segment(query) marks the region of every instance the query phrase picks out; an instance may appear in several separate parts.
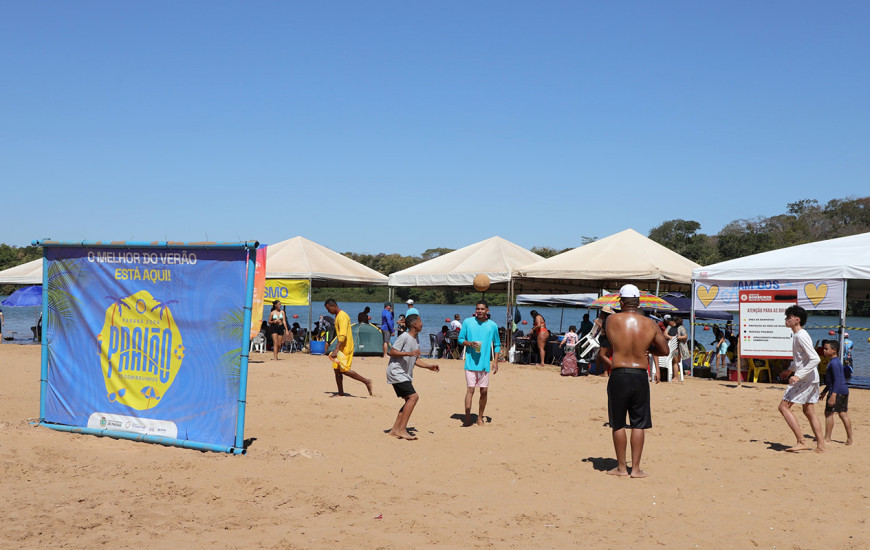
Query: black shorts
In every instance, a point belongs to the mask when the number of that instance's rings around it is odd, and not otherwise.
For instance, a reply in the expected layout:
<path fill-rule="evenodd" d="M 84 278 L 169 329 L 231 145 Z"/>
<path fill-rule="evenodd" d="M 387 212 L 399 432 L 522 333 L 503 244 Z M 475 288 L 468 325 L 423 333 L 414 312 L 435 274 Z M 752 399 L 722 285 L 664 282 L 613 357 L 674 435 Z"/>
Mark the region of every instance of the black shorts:
<path fill-rule="evenodd" d="M 392 384 L 394 390 L 397 396 L 401 398 L 405 398 L 410 396 L 416 393 L 411 381 L 405 381 L 401 382 Z"/>
<path fill-rule="evenodd" d="M 652 427 L 650 405 L 650 393 L 648 376 L 646 370 L 637 368 L 613 368 L 607 385 L 609 422 L 613 431 L 625 428 L 626 413 L 629 415 L 629 428 L 634 429 L 648 429 Z"/>
<path fill-rule="evenodd" d="M 826 404 L 825 409 L 825 416 L 830 415 L 836 413 L 843 413 L 848 412 L 848 394 L 837 394 L 835 398 L 835 404 L 831 406 L 827 404 L 827 398 L 825 401 Z"/>
<path fill-rule="evenodd" d="M 285 331 L 283 325 L 272 325 L 270 328 L 271 333 L 274 334 L 283 335 Z"/>

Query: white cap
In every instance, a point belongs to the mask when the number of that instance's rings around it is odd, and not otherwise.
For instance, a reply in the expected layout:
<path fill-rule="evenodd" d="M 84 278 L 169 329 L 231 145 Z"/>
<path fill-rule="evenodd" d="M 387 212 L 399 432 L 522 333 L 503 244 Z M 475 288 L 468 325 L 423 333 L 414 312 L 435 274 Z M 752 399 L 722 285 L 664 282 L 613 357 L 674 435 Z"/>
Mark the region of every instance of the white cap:
<path fill-rule="evenodd" d="M 666 313 L 663 317 L 664 320 L 668 320 L 671 319 L 671 315 L 667 314 Z"/>
<path fill-rule="evenodd" d="M 414 304 L 414 300 L 412 299 L 408 299 L 406 303 L 409 305 L 413 305 Z"/>
<path fill-rule="evenodd" d="M 640 298 L 640 293 L 639 288 L 632 284 L 626 284 L 621 288 L 619 293 L 621 298 Z"/>

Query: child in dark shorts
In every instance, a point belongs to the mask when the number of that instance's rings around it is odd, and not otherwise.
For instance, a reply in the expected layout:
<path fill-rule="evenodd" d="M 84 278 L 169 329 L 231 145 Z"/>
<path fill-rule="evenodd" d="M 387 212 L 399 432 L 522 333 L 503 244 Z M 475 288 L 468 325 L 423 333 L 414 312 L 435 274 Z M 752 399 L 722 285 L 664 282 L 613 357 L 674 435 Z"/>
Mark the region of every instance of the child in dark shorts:
<path fill-rule="evenodd" d="M 834 422 L 834 414 L 838 414 L 844 426 L 847 436 L 846 445 L 852 445 L 852 432 L 851 423 L 848 413 L 848 405 L 849 389 L 845 379 L 844 368 L 838 357 L 839 351 L 839 342 L 835 340 L 826 340 L 823 344 L 823 354 L 830 359 L 825 374 L 825 387 L 822 392 L 822 396 L 828 395 L 825 401 L 825 441 L 830 443 Z"/>
<path fill-rule="evenodd" d="M 408 331 L 403 333 L 398 337 L 389 354 L 390 358 L 387 368 L 387 381 L 392 385 L 396 395 L 404 400 L 404 405 L 400 408 L 395 422 L 388 434 L 401 439 L 412 440 L 418 439 L 407 431 L 407 424 L 419 398 L 412 384 L 414 367 L 419 366 L 439 373 L 439 368 L 437 364 L 429 364 L 420 360 L 419 344 L 417 340 L 417 335 L 422 329 L 422 322 L 419 316 L 411 313 L 405 320 Z"/>

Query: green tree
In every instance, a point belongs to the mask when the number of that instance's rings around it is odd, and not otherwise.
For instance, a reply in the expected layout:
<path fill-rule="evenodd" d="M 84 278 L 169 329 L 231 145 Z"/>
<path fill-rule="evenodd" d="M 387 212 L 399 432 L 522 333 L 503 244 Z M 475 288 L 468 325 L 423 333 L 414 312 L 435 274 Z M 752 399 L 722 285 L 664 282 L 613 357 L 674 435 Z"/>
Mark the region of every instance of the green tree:
<path fill-rule="evenodd" d="M 428 249 L 422 253 L 422 260 L 427 261 L 440 256 L 446 254 L 455 250 L 456 249 L 444 248 L 432 248 Z"/>
<path fill-rule="evenodd" d="M 702 265 L 708 265 L 717 261 L 718 255 L 714 240 L 707 235 L 698 232 L 701 226 L 699 222 L 692 220 L 675 219 L 664 222 L 651 230 L 648 235 L 650 239 L 691 260 Z"/>

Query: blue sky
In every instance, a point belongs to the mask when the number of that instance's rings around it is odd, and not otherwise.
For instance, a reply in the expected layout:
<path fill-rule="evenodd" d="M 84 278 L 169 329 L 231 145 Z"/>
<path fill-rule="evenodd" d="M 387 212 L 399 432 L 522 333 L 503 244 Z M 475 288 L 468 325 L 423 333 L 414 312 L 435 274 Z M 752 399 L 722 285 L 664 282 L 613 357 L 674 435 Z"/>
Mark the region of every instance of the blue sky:
<path fill-rule="evenodd" d="M 435 246 L 457 248 L 497 234 L 522 246 L 574 247 L 584 236 L 604 237 L 630 227 L 644 234 L 667 219 L 694 219 L 712 234 L 734 219 L 783 213 L 789 201 L 869 195 L 870 5 L 865 2 L 515 2 L 507 1 L 375 2 L 30 2 L 0 4 L 0 183 L 1 242 L 22 246 L 43 237 L 65 240 L 259 240 L 268 244 L 301 234 L 338 251 L 418 253 Z"/>

